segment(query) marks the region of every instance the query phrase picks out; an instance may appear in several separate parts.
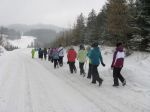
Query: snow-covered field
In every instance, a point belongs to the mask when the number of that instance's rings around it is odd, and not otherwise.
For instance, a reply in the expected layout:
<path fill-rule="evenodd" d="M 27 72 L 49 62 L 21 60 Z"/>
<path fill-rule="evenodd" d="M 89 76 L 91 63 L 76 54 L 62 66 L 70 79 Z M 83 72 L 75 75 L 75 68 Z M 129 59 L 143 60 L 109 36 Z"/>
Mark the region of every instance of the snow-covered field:
<path fill-rule="evenodd" d="M 29 36 L 22 36 L 21 39 L 11 40 L 9 40 L 9 42 L 10 44 L 19 48 L 28 48 L 26 47 L 31 46 L 32 42 L 33 44 L 34 42 L 35 37 Z"/>
<path fill-rule="evenodd" d="M 31 58 L 31 49 L 20 49 L 10 52 L 4 53 L 4 55 L 0 57 L 0 112 L 150 112 L 150 58 L 150 54 L 146 53 L 135 52 L 131 56 L 126 58 L 124 67 L 122 71 L 123 76 L 127 79 L 127 84 L 125 87 L 121 86 L 117 88 L 112 87 L 113 82 L 112 73 L 110 66 L 112 58 L 112 48 L 104 47 L 102 50 L 103 57 L 106 64 L 106 67 L 99 66 L 99 72 L 104 81 L 101 87 L 91 84 L 91 80 L 88 79 L 79 75 L 79 68 L 77 74 L 69 74 L 69 68 L 66 62 L 66 55 L 64 61 L 64 66 L 54 70 L 52 62 L 39 60 L 36 56 L 35 60 Z M 85 67 L 87 72 L 88 67 L 87 63 Z M 75 63 L 78 69 L 78 62 Z"/>

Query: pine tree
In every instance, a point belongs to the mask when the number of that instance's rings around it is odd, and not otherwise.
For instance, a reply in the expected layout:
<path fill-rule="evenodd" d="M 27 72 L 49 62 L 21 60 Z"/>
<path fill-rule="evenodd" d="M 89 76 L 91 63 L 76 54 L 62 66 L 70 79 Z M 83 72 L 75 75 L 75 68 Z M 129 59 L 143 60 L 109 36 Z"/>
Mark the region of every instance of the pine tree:
<path fill-rule="evenodd" d="M 77 17 L 77 22 L 74 29 L 74 40 L 76 44 L 84 43 L 85 37 L 85 19 L 82 13 Z"/>
<path fill-rule="evenodd" d="M 96 20 L 97 18 L 96 22 L 97 20 L 97 24 L 98 36 L 99 40 L 101 43 L 102 45 L 106 39 L 107 43 L 108 41 L 108 37 L 107 36 L 108 34 L 106 24 L 106 18 L 107 20 L 106 15 L 107 11 L 107 7 L 105 4 L 102 9 L 98 14 Z"/>
<path fill-rule="evenodd" d="M 150 1 L 148 0 L 137 0 L 137 7 L 139 14 L 138 12 L 137 20 L 137 24 L 140 30 L 140 34 L 138 34 L 142 37 L 140 46 L 140 50 L 146 51 L 150 51 Z"/>
<path fill-rule="evenodd" d="M 127 39 L 126 37 L 128 32 L 127 28 L 128 30 L 127 19 L 128 18 L 127 11 L 127 5 L 126 0 L 108 0 L 108 4 L 107 17 L 107 26 L 108 30 L 110 33 L 114 38 L 114 40 L 113 38 L 114 42 L 122 41 L 123 42 L 127 44 Z"/>
<path fill-rule="evenodd" d="M 87 20 L 87 32 L 86 30 L 87 34 L 87 38 L 88 38 L 90 42 L 93 41 L 97 41 L 98 39 L 98 35 L 97 22 L 97 17 L 96 13 L 94 9 L 92 9 L 92 10 L 89 14 Z"/>

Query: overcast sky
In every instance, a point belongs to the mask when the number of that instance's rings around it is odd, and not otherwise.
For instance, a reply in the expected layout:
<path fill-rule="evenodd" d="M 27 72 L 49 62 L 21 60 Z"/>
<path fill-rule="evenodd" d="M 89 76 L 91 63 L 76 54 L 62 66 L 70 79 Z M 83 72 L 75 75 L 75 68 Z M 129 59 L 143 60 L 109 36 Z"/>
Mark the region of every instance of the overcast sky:
<path fill-rule="evenodd" d="M 98 13 L 104 4 L 105 4 L 106 0 L 0 0 L 0 25 L 17 24 L 15 23 L 22 24 L 34 24 L 38 23 L 51 24 L 63 27 L 70 27 L 75 21 L 77 16 L 82 12 L 86 17 L 93 7 Z"/>

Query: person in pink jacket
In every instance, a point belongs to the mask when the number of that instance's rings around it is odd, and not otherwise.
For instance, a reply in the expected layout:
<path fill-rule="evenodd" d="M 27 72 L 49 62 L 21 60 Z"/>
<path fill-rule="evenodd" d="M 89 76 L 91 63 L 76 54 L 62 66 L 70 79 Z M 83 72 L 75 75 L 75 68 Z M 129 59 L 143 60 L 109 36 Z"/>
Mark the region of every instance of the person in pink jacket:
<path fill-rule="evenodd" d="M 123 67 L 124 62 L 125 52 L 124 53 L 122 43 L 117 43 L 116 46 L 116 51 L 114 52 L 113 59 L 111 66 L 111 67 L 113 70 L 113 74 L 114 82 L 113 86 L 119 86 L 119 82 L 118 79 L 121 81 L 123 86 L 126 85 L 126 81 L 123 76 L 122 76 L 120 72 L 121 72 L 121 70 Z"/>

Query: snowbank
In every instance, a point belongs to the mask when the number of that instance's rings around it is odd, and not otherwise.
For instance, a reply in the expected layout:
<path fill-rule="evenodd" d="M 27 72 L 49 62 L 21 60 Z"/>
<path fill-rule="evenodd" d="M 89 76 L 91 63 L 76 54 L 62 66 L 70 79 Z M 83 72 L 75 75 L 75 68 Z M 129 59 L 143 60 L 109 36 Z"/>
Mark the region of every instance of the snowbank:
<path fill-rule="evenodd" d="M 37 39 L 35 37 L 29 36 L 22 36 L 21 39 L 13 40 L 9 40 L 9 43 L 14 46 L 21 48 L 27 48 L 28 46 L 32 46 L 30 45 L 34 43 L 34 39 Z"/>
<path fill-rule="evenodd" d="M 2 53 L 3 54 L 5 51 L 6 53 L 6 49 L 4 47 L 0 46 L 0 57 Z"/>

